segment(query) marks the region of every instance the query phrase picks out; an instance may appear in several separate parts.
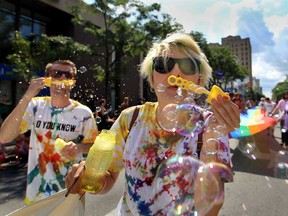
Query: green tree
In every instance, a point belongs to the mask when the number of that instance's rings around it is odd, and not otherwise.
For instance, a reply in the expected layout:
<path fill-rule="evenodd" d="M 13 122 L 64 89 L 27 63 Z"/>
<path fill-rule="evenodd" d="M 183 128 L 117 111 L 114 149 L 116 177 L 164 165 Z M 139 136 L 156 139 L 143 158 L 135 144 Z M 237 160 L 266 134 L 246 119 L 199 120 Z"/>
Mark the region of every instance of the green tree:
<path fill-rule="evenodd" d="M 222 46 L 212 46 L 210 47 L 211 55 L 209 59 L 210 64 L 213 69 L 211 85 L 210 87 L 215 84 L 216 85 L 220 86 L 224 89 L 226 89 L 227 85 L 232 82 L 238 79 L 242 80 L 248 75 L 248 71 L 243 67 L 239 65 L 237 61 L 237 57 L 233 55 L 230 49 L 226 47 Z"/>
<path fill-rule="evenodd" d="M 136 0 L 99 0 L 90 5 L 84 4 L 79 6 L 75 6 L 71 8 L 74 17 L 73 21 L 75 24 L 83 27 L 85 31 L 93 35 L 98 39 L 92 45 L 93 55 L 98 56 L 104 63 L 102 67 L 100 64 L 95 64 L 92 69 L 96 69 L 98 75 L 97 77 L 98 81 L 104 81 L 105 85 L 105 97 L 109 98 L 109 94 L 111 87 L 115 89 L 116 94 L 121 94 L 118 89 L 121 76 L 125 73 L 125 63 L 141 53 L 145 53 L 153 40 L 161 39 L 171 32 L 182 29 L 182 26 L 175 21 L 169 14 L 160 14 L 160 5 L 156 3 L 149 5 L 144 5 L 144 3 Z M 83 17 L 83 14 L 87 14 L 87 11 L 101 18 L 99 20 L 103 21 L 101 27 L 97 26 Z M 116 104 L 118 104 L 119 97 L 116 95 Z M 102 52 L 98 51 L 102 48 Z"/>
<path fill-rule="evenodd" d="M 22 37 L 20 33 L 17 30 L 15 33 L 15 37 L 10 41 L 11 45 L 11 52 L 7 56 L 8 64 L 13 65 L 13 70 L 9 75 L 23 81 L 29 81 L 33 77 L 37 76 L 37 73 L 43 71 L 47 63 L 59 59 L 70 59 L 75 60 L 80 59 L 83 55 L 88 55 L 92 52 L 89 47 L 74 41 L 69 37 L 60 36 L 56 36 L 50 37 L 44 34 L 39 38 L 32 35 L 26 39 Z"/>
<path fill-rule="evenodd" d="M 282 98 L 284 93 L 287 92 L 288 92 L 288 77 L 286 74 L 286 79 L 282 82 L 277 83 L 277 84 L 272 90 L 272 98 L 277 101 L 281 99 Z"/>
<path fill-rule="evenodd" d="M 208 60 L 211 58 L 211 52 L 208 44 L 206 39 L 203 34 L 203 33 L 195 31 L 191 31 L 190 34 L 193 38 L 198 44 L 201 49 L 205 54 Z"/>

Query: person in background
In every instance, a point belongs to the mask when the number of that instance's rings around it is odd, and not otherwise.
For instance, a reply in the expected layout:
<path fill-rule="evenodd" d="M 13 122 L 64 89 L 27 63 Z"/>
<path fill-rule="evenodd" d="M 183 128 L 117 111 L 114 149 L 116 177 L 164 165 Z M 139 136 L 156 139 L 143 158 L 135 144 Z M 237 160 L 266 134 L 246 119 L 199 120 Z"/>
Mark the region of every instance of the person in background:
<path fill-rule="evenodd" d="M 138 104 L 136 105 L 141 105 L 145 103 L 146 102 L 145 98 L 139 98 Z"/>
<path fill-rule="evenodd" d="M 21 134 L 20 134 L 14 139 L 16 148 L 15 150 L 16 158 L 16 165 L 25 164 L 27 163 L 28 159 L 29 143 L 30 131 L 25 132 L 27 133 Z"/>
<path fill-rule="evenodd" d="M 254 105 L 254 103 L 252 99 L 250 98 L 249 97 L 246 101 L 245 106 L 246 104 L 246 109 L 251 109 Z"/>
<path fill-rule="evenodd" d="M 120 110 L 121 108 L 121 111 L 129 107 L 130 106 L 129 101 L 129 97 L 125 97 L 123 102 L 122 102 L 120 106 L 121 106 Z"/>
<path fill-rule="evenodd" d="M 281 136 L 281 143 L 280 145 L 284 147 L 285 149 L 288 144 L 288 92 L 284 92 L 286 93 L 283 93 L 283 98 L 278 102 L 276 106 L 270 114 L 269 116 L 273 116 L 275 114 L 280 111 L 280 118 Z"/>
<path fill-rule="evenodd" d="M 276 104 L 274 103 L 276 102 L 270 101 L 272 100 L 268 97 L 266 98 L 265 99 L 264 109 L 265 111 L 265 116 L 270 116 L 270 115 L 274 109 Z M 274 137 L 274 125 L 270 126 L 267 130 L 268 130 L 267 135 L 271 135 L 270 134 Z"/>
<path fill-rule="evenodd" d="M 265 104 L 266 102 L 264 97 L 263 96 L 260 100 L 260 103 L 259 101 L 258 105 L 260 108 L 262 114 L 265 115 Z"/>
<path fill-rule="evenodd" d="M 98 124 L 98 130 L 100 131 L 104 129 L 110 129 L 115 120 L 112 118 L 110 118 L 109 112 L 110 114 L 112 109 L 110 107 L 107 111 L 106 106 L 106 99 L 102 98 L 99 103 L 100 111 L 95 113 L 97 115 L 101 118 L 101 120 Z"/>
<path fill-rule="evenodd" d="M 232 102 L 236 104 L 241 112 L 245 111 L 245 107 L 244 106 L 242 98 L 241 100 L 241 95 L 239 93 L 235 93 L 233 99 L 232 97 Z"/>
<path fill-rule="evenodd" d="M 86 106 L 76 101 L 70 99 L 70 92 L 76 82 L 75 77 L 77 73 L 77 69 L 74 63 L 69 60 L 59 60 L 48 64 L 45 69 L 45 77 L 39 77 L 31 80 L 31 83 L 16 107 L 4 121 L 0 130 L 0 143 L 7 143 L 12 141 L 19 135 L 31 129 L 29 148 L 29 152 L 27 176 L 27 184 L 25 202 L 30 204 L 36 201 L 54 194 L 65 188 L 64 180 L 69 170 L 73 164 L 82 160 L 82 153 L 88 153 L 89 150 L 98 134 L 97 128 L 92 111 Z M 45 82 L 48 78 L 51 82 L 50 91 L 51 96 L 43 97 L 34 97 L 39 91 L 45 87 Z M 54 143 L 57 138 L 60 138 L 67 142 L 63 149 L 59 152 L 55 150 Z"/>
<path fill-rule="evenodd" d="M 0 141 L 0 170 L 2 170 L 6 168 L 2 166 L 3 162 L 5 162 L 6 157 L 5 152 L 5 148 L 4 143 L 3 145 Z"/>
<path fill-rule="evenodd" d="M 181 188 L 186 181 L 193 181 L 182 177 L 179 183 L 172 185 L 170 181 L 164 182 L 160 193 L 162 197 L 154 203 L 153 184 L 156 180 L 156 171 L 159 166 L 168 159 L 176 155 L 188 156 L 198 158 L 197 149 L 198 136 L 184 136 L 163 129 L 159 124 L 165 116 L 163 108 L 173 103 L 177 92 L 177 87 L 169 85 L 167 79 L 171 74 L 202 86 L 206 84 L 211 76 L 211 69 L 205 56 L 196 42 L 188 34 L 176 33 L 169 35 L 166 39 L 153 45 L 141 65 L 140 71 L 142 76 L 147 79 L 151 87 L 155 89 L 161 84 L 167 87 L 165 92 L 155 91 L 157 98 L 157 102 L 147 102 L 140 106 L 129 107 L 122 112 L 111 128 L 116 134 L 116 143 L 114 157 L 110 167 L 104 176 L 95 179 L 95 181 L 102 182 L 103 187 L 99 194 L 104 194 L 111 190 L 117 179 L 121 170 L 125 169 L 125 187 L 123 196 L 117 207 L 116 215 L 168 215 L 170 209 L 165 204 L 172 203 L 174 199 L 181 199 Z M 228 133 L 239 127 L 240 119 L 240 112 L 236 104 L 229 100 L 218 95 L 217 100 L 213 98 L 211 106 L 213 112 L 204 113 L 203 117 L 208 122 L 207 127 L 212 128 L 218 125 L 226 125 L 221 130 L 221 137 L 217 137 L 213 130 L 205 130 L 202 135 L 203 142 L 200 159 L 203 163 L 217 162 L 230 166 L 230 153 Z M 75 165 L 74 164 L 65 181 L 68 188 L 81 173 L 85 162 Z M 195 207 L 201 209 L 200 192 L 198 186 L 191 200 L 195 200 Z M 212 206 L 207 215 L 217 215 L 222 205 L 223 200 Z M 140 107 L 138 116 L 129 133 L 129 127 L 136 107 Z M 80 184 L 80 180 L 71 189 L 71 193 L 83 194 Z M 179 104 L 186 103 L 184 99 L 188 96 L 187 91 L 182 90 L 183 97 Z M 220 173 L 215 173 L 221 187 L 224 191 L 224 184 L 220 179 Z M 207 186 L 211 188 L 212 182 L 207 181 Z M 197 179 L 195 185 L 199 185 L 201 179 Z"/>
<path fill-rule="evenodd" d="M 8 97 L 7 94 L 2 94 L 0 98 L 0 113 L 2 121 L 4 121 L 4 119 L 8 116 L 10 112 L 12 107 L 11 108 L 12 103 Z"/>

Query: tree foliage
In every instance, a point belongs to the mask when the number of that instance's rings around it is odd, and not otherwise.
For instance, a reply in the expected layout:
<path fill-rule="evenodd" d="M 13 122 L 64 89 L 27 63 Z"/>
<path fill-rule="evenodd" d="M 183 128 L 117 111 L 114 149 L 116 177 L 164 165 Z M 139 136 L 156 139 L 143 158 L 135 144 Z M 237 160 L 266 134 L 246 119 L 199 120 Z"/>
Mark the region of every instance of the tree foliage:
<path fill-rule="evenodd" d="M 29 81 L 33 77 L 37 76 L 38 73 L 44 70 L 46 64 L 49 62 L 60 59 L 70 59 L 75 60 L 80 58 L 91 53 L 91 51 L 89 47 L 74 41 L 71 37 L 58 36 L 54 36 L 50 37 L 44 34 L 40 37 L 36 37 L 32 35 L 26 39 L 23 38 L 20 33 L 16 31 L 15 36 L 11 41 L 11 53 L 7 55 L 8 64 L 13 65 L 13 70 L 10 76 L 17 77 L 17 79 L 25 81 Z"/>
<path fill-rule="evenodd" d="M 283 96 L 285 92 L 288 92 L 288 77 L 286 74 L 286 79 L 282 82 L 277 83 L 277 84 L 272 90 L 272 98 L 275 100 L 280 100 Z"/>
<path fill-rule="evenodd" d="M 72 7 L 71 10 L 74 16 L 73 22 L 83 27 L 85 31 L 95 36 L 97 39 L 93 45 L 92 43 L 93 55 L 100 57 L 103 61 L 105 66 L 95 65 L 91 68 L 96 68 L 99 76 L 104 75 L 103 79 L 105 80 L 105 97 L 109 99 L 109 91 L 112 86 L 116 91 L 118 93 L 117 89 L 121 75 L 125 73 L 125 63 L 141 53 L 145 53 L 153 40 L 162 39 L 170 32 L 181 30 L 182 26 L 175 21 L 170 15 L 160 13 L 161 6 L 159 4 L 155 3 L 151 5 L 146 5 L 142 2 L 135 0 L 98 0 L 93 3 L 94 4 L 88 5 L 82 2 L 82 5 Z M 97 26 L 83 16 L 83 14 L 91 13 L 99 17 L 101 27 Z M 98 51 L 102 48 L 105 47 L 103 52 Z"/>
<path fill-rule="evenodd" d="M 248 71 L 245 68 L 238 64 L 236 56 L 232 54 L 231 50 L 229 48 L 222 46 L 212 46 L 210 47 L 211 55 L 209 61 L 212 68 L 213 69 L 211 85 L 216 85 L 220 86 L 225 89 L 229 83 L 238 79 L 242 80 L 248 75 Z"/>

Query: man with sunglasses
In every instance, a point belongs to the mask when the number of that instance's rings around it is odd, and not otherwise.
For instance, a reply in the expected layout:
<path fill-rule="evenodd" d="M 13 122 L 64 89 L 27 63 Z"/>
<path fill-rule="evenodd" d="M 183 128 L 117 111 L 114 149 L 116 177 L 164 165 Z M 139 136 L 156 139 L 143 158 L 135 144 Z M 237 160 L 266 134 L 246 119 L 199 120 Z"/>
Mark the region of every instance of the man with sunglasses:
<path fill-rule="evenodd" d="M 29 204 L 56 193 L 65 188 L 64 180 L 69 170 L 73 164 L 82 160 L 82 154 L 88 152 L 98 133 L 97 127 L 91 110 L 86 106 L 76 101 L 70 99 L 70 92 L 76 82 L 75 78 L 77 71 L 75 64 L 69 60 L 60 60 L 47 64 L 45 70 L 45 77 L 33 78 L 27 90 L 18 104 L 3 123 L 0 132 L 0 143 L 7 143 L 12 141 L 19 134 L 31 130 L 27 177 L 27 185 L 25 202 Z M 35 97 L 45 86 L 46 80 L 49 80 L 50 92 L 50 97 Z M 54 145 L 57 138 L 64 140 L 66 144 L 61 151 L 56 151 Z"/>

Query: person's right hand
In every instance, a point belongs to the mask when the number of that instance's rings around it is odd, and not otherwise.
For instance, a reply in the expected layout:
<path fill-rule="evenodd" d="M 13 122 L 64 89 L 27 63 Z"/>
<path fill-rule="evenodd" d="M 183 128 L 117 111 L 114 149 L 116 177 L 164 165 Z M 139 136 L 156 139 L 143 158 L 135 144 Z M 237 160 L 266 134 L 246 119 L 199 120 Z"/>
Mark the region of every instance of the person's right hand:
<path fill-rule="evenodd" d="M 84 169 L 85 161 L 83 161 L 79 164 L 74 164 L 70 170 L 69 170 L 67 175 L 65 179 L 65 184 L 67 188 L 70 188 L 71 186 L 78 177 L 80 177 L 79 178 L 75 184 L 70 190 L 70 193 L 74 194 L 78 194 L 81 195 L 85 192 L 81 190 L 81 178 L 82 172 Z"/>
<path fill-rule="evenodd" d="M 44 82 L 45 77 L 44 79 L 44 77 L 40 77 L 38 78 L 32 79 L 28 88 L 26 92 L 25 91 L 25 96 L 31 99 L 32 98 L 37 95 L 40 91 L 42 89 L 45 87 Z"/>

